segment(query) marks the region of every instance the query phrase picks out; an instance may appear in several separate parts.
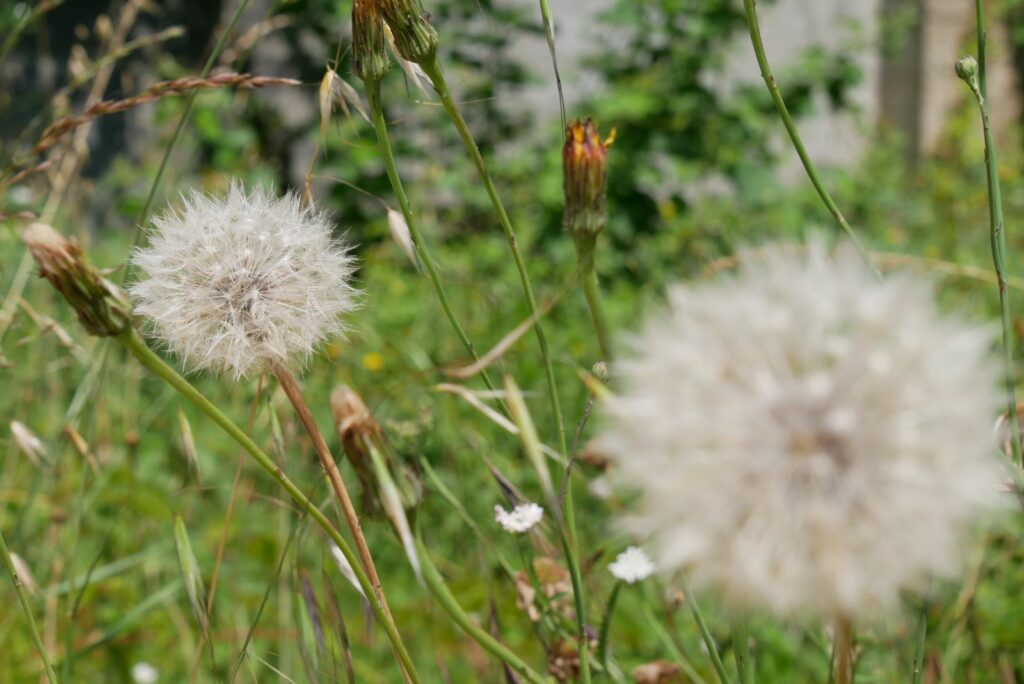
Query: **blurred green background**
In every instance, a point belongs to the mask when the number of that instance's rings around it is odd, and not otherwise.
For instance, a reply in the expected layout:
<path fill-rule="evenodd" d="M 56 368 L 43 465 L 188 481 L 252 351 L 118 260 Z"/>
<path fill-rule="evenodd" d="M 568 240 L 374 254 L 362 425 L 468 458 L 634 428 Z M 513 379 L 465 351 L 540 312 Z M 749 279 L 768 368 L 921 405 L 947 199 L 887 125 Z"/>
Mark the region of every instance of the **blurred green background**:
<path fill-rule="evenodd" d="M 197 660 L 197 681 L 226 681 L 250 628 L 256 628 L 238 681 L 345 681 L 343 643 L 347 638 L 358 682 L 400 682 L 382 634 L 375 632 L 360 598 L 338 572 L 324 539 L 247 460 L 233 489 L 239 452 L 225 436 L 114 346 L 87 338 L 49 285 L 32 277 L 19 298 L 20 230 L 37 215 L 84 242 L 95 264 L 122 270 L 136 225 L 186 101 L 175 96 L 97 120 L 75 147 L 74 133 L 41 157 L 31 152 L 44 127 L 100 98 L 117 100 L 200 70 L 236 5 L 232 2 L 51 2 L 0 5 L 0 168 L 26 168 L 52 157 L 53 166 L 16 184 L 0 177 L 0 295 L 5 297 L 0 325 L 0 527 L 34 579 L 33 598 L 44 639 L 69 681 L 131 682 L 133 666 L 150 662 L 163 682 L 187 681 Z M 516 440 L 458 398 L 436 390 L 445 369 L 468 361 L 425 280 L 390 237 L 383 204 L 396 208 L 370 126 L 356 113 L 335 112 L 321 137 L 317 90 L 328 66 L 362 92 L 350 69 L 349 1 L 253 2 L 229 37 L 220 68 L 302 80 L 300 87 L 200 92 L 155 197 L 156 212 L 192 187 L 219 193 L 233 179 L 300 191 L 311 168 L 313 192 L 357 250 L 365 302 L 347 339 L 330 343 L 301 376 L 322 427 L 331 424 L 327 396 L 341 382 L 359 390 L 413 469 L 424 459 L 506 558 L 519 559 L 515 541 L 495 530 L 492 508 L 505 500 L 488 464 L 535 497 L 540 488 Z M 609 225 L 596 256 L 610 321 L 617 332 L 635 327 L 670 282 L 706 277 L 739 247 L 836 232 L 830 217 L 803 177 L 749 53 L 740 0 L 613 0 L 601 6 L 553 1 L 556 29 L 573 37 L 563 66 L 570 117 L 591 116 L 617 136 L 609 157 Z M 952 69 L 953 57 L 972 50 L 973 24 L 934 12 L 953 3 L 881 0 L 822 15 L 820 42 L 773 34 L 770 27 L 801 31 L 801 5 L 761 2 L 769 49 L 791 48 L 775 73 L 797 122 L 815 132 L 811 154 L 826 156 L 825 179 L 839 206 L 884 267 L 906 266 L 934 275 L 948 304 L 995 321 L 999 304 L 991 271 L 983 150 L 978 112 Z M 576 253 L 561 229 L 561 121 L 537 4 L 528 0 L 430 0 L 448 73 L 517 228 L 539 299 L 550 302 L 574 279 Z M 395 66 L 385 83 L 385 105 L 406 187 L 461 319 L 479 349 L 490 349 L 528 315 L 513 267 L 489 202 L 432 91 L 421 92 Z M 941 587 L 930 605 L 926 681 L 1024 681 L 1021 526 L 1018 519 L 988 533 L 963 584 Z M 415 521 L 462 604 L 540 669 L 556 643 L 540 643 L 489 549 L 429 479 Z M 366 526 L 397 619 L 428 682 L 508 682 L 500 667 L 447 621 L 418 583 L 385 522 L 371 519 Z M 1012 277 L 1021 277 L 1024 202 L 1020 126 L 1024 2 L 990 2 L 997 122 Z M 715 677 L 688 615 L 671 601 L 673 584 L 652 583 L 624 592 L 612 630 L 612 647 L 624 671 L 669 655 L 669 638 L 709 682 Z M 236 383 L 199 375 L 194 381 L 242 425 L 253 410 L 252 436 L 270 449 L 275 415 L 286 439 L 274 458 L 320 502 L 329 496 L 309 445 L 282 396 L 253 379 Z M 605 565 L 629 542 L 613 526 L 623 504 L 601 492 L 602 463 L 588 461 L 575 482 L 590 612 L 595 629 L 612 584 Z M 599 357 L 584 300 L 572 289 L 545 319 L 571 435 L 588 398 L 578 375 Z M 767 682 L 825 681 L 829 657 L 821 625 L 780 626 L 766 619 L 752 623 L 759 674 Z M 181 583 L 172 537 L 173 515 L 182 515 L 208 585 L 222 534 L 227 538 L 212 618 L 213 654 L 202 651 Z M 906 682 L 913 658 L 914 617 L 898 617 L 862 634 L 858 682 Z M 8 581 L 0 586 L 8 606 L 0 615 L 0 682 L 39 681 L 40 667 Z M 543 440 L 554 439 L 536 347 L 528 335 L 499 364 L 523 386 Z M 22 422 L 44 442 L 47 453 L 28 458 L 7 427 Z M 182 442 L 179 409 L 191 424 L 199 467 L 190 467 Z M 724 650 L 730 649 L 728 625 L 708 598 L 702 600 Z M 85 459 L 65 434 L 70 424 L 89 445 Z M 951 53 L 945 70 L 934 68 L 936 45 Z M 109 63 L 107 86 L 89 94 Z M 1018 279 L 1010 297 L 1024 302 Z M 233 490 L 238 502 L 225 525 Z"/>

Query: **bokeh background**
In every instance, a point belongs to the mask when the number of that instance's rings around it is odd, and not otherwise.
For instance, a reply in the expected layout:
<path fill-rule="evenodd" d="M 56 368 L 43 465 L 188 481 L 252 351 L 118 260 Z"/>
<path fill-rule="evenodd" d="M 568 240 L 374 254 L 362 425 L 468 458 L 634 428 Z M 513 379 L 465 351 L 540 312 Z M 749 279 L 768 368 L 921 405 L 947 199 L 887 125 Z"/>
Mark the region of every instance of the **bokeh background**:
<path fill-rule="evenodd" d="M 0 168 L 26 168 L 51 158 L 52 166 L 15 184 L 0 179 L 0 526 L 31 576 L 44 639 L 72 681 L 127 682 L 148 662 L 163 682 L 198 681 L 225 681 L 249 630 L 254 635 L 238 678 L 250 681 L 344 681 L 343 633 L 360 682 L 399 682 L 385 644 L 331 558 L 324 541 L 247 462 L 235 483 L 238 450 L 199 415 L 112 346 L 88 339 L 47 283 L 25 276 L 20 230 L 38 215 L 82 241 L 95 262 L 120 274 L 159 166 L 186 104 L 177 96 L 99 119 L 39 157 L 31 150 L 45 126 L 98 100 L 127 98 L 157 82 L 198 74 L 238 4 L 213 0 L 0 2 Z M 323 132 L 317 91 L 328 67 L 361 91 L 350 71 L 350 3 L 343 0 L 250 1 L 215 69 L 299 79 L 303 85 L 251 91 L 220 89 L 200 93 L 154 198 L 157 212 L 191 188 L 220 193 L 236 177 L 280 190 L 301 190 L 309 174 L 314 195 L 357 249 L 365 301 L 348 338 L 329 344 L 302 377 L 321 424 L 329 426 L 328 394 L 339 383 L 355 386 L 384 424 L 398 453 L 428 482 L 415 518 L 457 595 L 479 620 L 537 663 L 551 656 L 535 640 L 512 587 L 465 519 L 472 519 L 514 558 L 515 544 L 495 532 L 491 510 L 504 501 L 494 468 L 528 492 L 538 487 L 516 441 L 452 394 L 436 391 L 444 369 L 467 361 L 424 279 L 389 235 L 384 205 L 396 207 L 370 128 L 355 109 L 333 112 Z M 666 283 L 709 277 L 739 248 L 836 231 L 805 178 L 756 69 L 739 0 L 552 0 L 567 116 L 594 117 L 603 132 L 617 131 L 609 159 L 609 225 L 596 257 L 613 329 L 626 331 L 657 305 Z M 993 321 L 998 305 L 991 265 L 983 147 L 977 107 L 952 70 L 956 57 L 974 51 L 974 4 L 957 0 L 761 0 L 766 49 L 787 102 L 841 209 L 883 266 L 920 269 L 938 280 L 944 302 Z M 516 225 L 541 301 L 554 301 L 574 277 L 575 250 L 561 229 L 561 110 L 537 3 L 531 0 L 428 0 L 447 72 Z M 528 315 L 498 224 L 459 141 L 435 99 L 394 68 L 385 83 L 385 104 L 403 177 L 462 320 L 479 348 L 489 349 Z M 929 614 L 928 682 L 1013 682 L 1024 678 L 1020 525 L 989 531 L 964 584 L 940 588 Z M 1001 161 L 1013 300 L 1021 302 L 1024 188 L 1021 134 L 1024 70 L 1024 1 L 989 1 L 989 91 Z M 386 524 L 371 519 L 367 526 L 398 621 L 431 682 L 506 682 L 506 674 L 440 616 L 418 584 Z M 628 667 L 664 657 L 669 638 L 710 678 L 693 626 L 676 613 L 672 583 L 647 587 L 620 605 L 613 644 Z M 295 480 L 326 498 L 312 452 L 282 398 L 253 380 L 237 384 L 199 375 L 195 381 L 243 424 L 254 405 L 251 434 L 270 446 L 278 424 L 286 445 L 276 453 Z M 610 586 L 605 565 L 626 542 L 614 529 L 622 504 L 602 487 L 605 463 L 596 455 L 583 464 L 577 501 L 592 609 L 598 612 Z M 587 402 L 580 376 L 598 357 L 583 297 L 573 290 L 549 313 L 547 325 L 571 431 Z M 787 628 L 755 624 L 763 681 L 823 681 L 828 671 L 827 644 L 814 626 Z M 227 539 L 214 611 L 212 656 L 203 651 L 184 596 L 172 538 L 173 515 L 182 515 L 208 581 L 222 535 Z M 898 617 L 866 635 L 858 681 L 905 682 L 914 623 Z M 10 608 L 0 613 L 0 682 L 38 681 L 39 668 L 8 583 L 0 591 Z M 525 388 L 542 435 L 553 436 L 535 347 L 529 337 L 513 347 L 502 366 Z M 16 420 L 37 434 L 46 451 L 30 458 L 8 428 Z M 197 456 L 190 462 L 180 416 L 191 426 Z M 425 460 L 459 507 L 422 473 Z M 85 439 L 84 455 L 66 435 L 70 425 Z M 729 633 L 709 598 L 712 627 Z M 651 605 L 666 632 L 651 629 Z M 1017 355 L 1024 323 L 1015 314 Z"/>

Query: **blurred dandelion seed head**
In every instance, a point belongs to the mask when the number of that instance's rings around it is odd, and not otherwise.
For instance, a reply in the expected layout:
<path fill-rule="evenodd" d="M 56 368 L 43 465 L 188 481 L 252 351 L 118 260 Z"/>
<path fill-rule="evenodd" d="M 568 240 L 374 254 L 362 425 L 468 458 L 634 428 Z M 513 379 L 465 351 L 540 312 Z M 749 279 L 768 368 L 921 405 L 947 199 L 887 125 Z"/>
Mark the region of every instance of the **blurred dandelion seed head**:
<path fill-rule="evenodd" d="M 229 373 L 237 378 L 268 365 L 308 357 L 322 340 L 345 330 L 340 317 L 356 308 L 358 294 L 350 282 L 354 260 L 343 243 L 332 237 L 332 224 L 322 212 L 301 206 L 297 196 L 290 194 L 278 198 L 259 188 L 246 191 L 237 181 L 222 200 L 193 191 L 179 211 L 172 210 L 155 219 L 149 247 L 135 251 L 132 261 L 142 274 L 131 290 L 138 312 L 147 318 L 150 332 L 194 369 Z"/>
<path fill-rule="evenodd" d="M 930 576 L 950 576 L 958 570 L 965 533 L 976 515 L 999 504 L 995 490 L 1000 477 L 990 428 L 999 403 L 997 366 L 990 357 L 991 331 L 939 313 L 930 283 L 908 274 L 895 274 L 878 283 L 852 248 L 842 247 L 833 258 L 821 242 L 812 242 L 804 252 L 775 246 L 747 259 L 733 278 L 671 289 L 667 308 L 630 339 L 632 354 L 617 365 L 620 392 L 606 405 L 609 420 L 598 444 L 617 461 L 616 481 L 640 492 L 639 508 L 624 527 L 649 539 L 661 570 L 687 568 L 695 585 L 715 587 L 733 607 L 766 609 L 782 615 L 871 615 L 897 605 L 901 591 L 921 591 Z"/>

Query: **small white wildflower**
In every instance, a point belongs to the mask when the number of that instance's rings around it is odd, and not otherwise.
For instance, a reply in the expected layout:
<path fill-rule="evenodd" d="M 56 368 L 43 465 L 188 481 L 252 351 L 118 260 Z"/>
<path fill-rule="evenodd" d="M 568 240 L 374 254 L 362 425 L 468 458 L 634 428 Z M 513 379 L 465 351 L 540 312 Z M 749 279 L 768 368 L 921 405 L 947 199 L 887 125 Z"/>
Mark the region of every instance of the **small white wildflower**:
<path fill-rule="evenodd" d="M 643 550 L 635 546 L 631 546 L 617 556 L 616 560 L 607 567 L 614 577 L 622 581 L 632 584 L 647 578 L 655 571 L 655 566 Z"/>
<path fill-rule="evenodd" d="M 49 453 L 45 445 L 29 428 L 19 421 L 12 421 L 9 426 L 12 438 L 20 451 L 36 466 L 40 467 L 44 461 L 49 461 Z"/>
<path fill-rule="evenodd" d="M 527 532 L 542 520 L 544 512 L 542 507 L 534 502 L 517 505 L 512 511 L 506 511 L 499 505 L 494 506 L 495 520 L 505 531 L 516 534 Z"/>
<path fill-rule="evenodd" d="M 159 678 L 159 672 L 154 666 L 146 662 L 138 662 L 131 667 L 131 675 L 132 679 L 135 684 L 155 684 Z"/>
<path fill-rule="evenodd" d="M 356 308 L 356 292 L 349 282 L 354 262 L 344 245 L 332 237 L 332 225 L 323 213 L 302 207 L 293 193 L 277 198 L 260 189 L 247 191 L 235 182 L 223 200 L 193 192 L 179 212 L 169 212 L 156 219 L 150 247 L 134 252 L 133 261 L 143 275 L 131 288 L 138 312 L 148 318 L 151 332 L 193 368 L 227 372 L 237 377 L 275 363 L 286 363 L 294 357 L 306 358 L 323 339 L 344 329 L 338 317 Z"/>
<path fill-rule="evenodd" d="M 775 247 L 745 260 L 734 278 L 671 289 L 667 311 L 651 318 L 632 340 L 632 355 L 616 363 L 621 392 L 606 404 L 610 420 L 598 443 L 617 461 L 616 478 L 641 494 L 640 509 L 624 526 L 649 541 L 661 570 L 688 569 L 694 585 L 716 588 L 735 608 L 764 608 L 781 615 L 868 617 L 898 605 L 900 592 L 923 590 L 930 576 L 952 576 L 959 568 L 965 534 L 976 515 L 998 505 L 999 468 L 993 454 L 991 427 L 999 402 L 997 366 L 990 357 L 991 331 L 939 313 L 930 283 L 908 274 L 893 274 L 878 283 L 852 248 L 841 248 L 833 258 L 821 243 L 812 243 L 805 252 Z"/>
<path fill-rule="evenodd" d="M 341 573 L 352 585 L 359 593 L 365 597 L 363 590 L 350 563 L 341 550 L 334 542 L 330 542 L 330 550 Z"/>

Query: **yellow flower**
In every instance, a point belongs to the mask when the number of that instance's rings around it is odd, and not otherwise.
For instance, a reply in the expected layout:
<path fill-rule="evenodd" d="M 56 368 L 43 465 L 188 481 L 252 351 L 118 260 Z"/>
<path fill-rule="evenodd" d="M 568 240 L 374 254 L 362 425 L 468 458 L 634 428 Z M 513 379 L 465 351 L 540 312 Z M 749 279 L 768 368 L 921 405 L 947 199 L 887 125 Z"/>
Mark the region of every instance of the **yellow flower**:
<path fill-rule="evenodd" d="M 363 356 L 362 361 L 363 367 L 370 371 L 375 372 L 381 370 L 384 365 L 384 359 L 382 355 L 376 352 L 369 352 Z"/>

